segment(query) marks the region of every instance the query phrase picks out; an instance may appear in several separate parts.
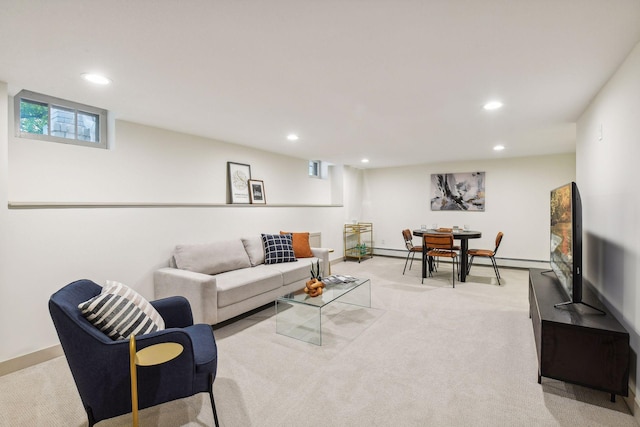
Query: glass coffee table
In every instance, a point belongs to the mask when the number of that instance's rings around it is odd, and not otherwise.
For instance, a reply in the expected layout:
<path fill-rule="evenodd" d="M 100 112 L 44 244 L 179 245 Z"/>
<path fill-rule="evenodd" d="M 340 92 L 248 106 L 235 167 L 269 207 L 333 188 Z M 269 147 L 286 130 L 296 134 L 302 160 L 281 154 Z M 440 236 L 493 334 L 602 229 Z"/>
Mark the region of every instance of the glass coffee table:
<path fill-rule="evenodd" d="M 371 291 L 369 279 L 357 279 L 349 283 L 327 284 L 321 296 L 311 297 L 301 290 L 276 298 L 276 332 L 303 341 L 322 346 L 322 309 L 335 301 L 365 307 L 371 307 Z"/>

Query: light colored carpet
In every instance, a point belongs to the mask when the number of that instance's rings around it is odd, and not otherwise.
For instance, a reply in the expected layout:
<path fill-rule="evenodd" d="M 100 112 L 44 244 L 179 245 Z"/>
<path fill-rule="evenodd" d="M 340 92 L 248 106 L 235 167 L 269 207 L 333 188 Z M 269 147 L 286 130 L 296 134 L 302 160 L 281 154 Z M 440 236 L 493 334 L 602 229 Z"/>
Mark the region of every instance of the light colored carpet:
<path fill-rule="evenodd" d="M 372 278 L 372 309 L 342 304 L 329 305 L 323 316 L 323 346 L 317 346 L 275 334 L 275 309 L 270 308 L 216 330 L 219 353 L 218 376 L 213 387 L 221 426 L 482 426 L 638 426 L 621 398 L 609 402 L 609 394 L 545 378 L 538 384 L 535 346 L 528 311 L 528 271 L 502 268 L 503 286 L 497 286 L 491 267 L 474 267 L 468 282 L 451 287 L 450 267 L 444 264 L 439 275 L 420 284 L 419 264 L 402 276 L 403 259 L 375 257 L 362 263 L 350 262 L 335 265 L 332 272 Z M 86 419 L 64 357 L 50 361 L 0 378 L 0 425 L 84 426 Z M 141 411 L 141 426 L 210 426 L 213 421 L 207 394 L 202 394 Z M 98 423 L 101 427 L 131 425 L 130 414 Z"/>

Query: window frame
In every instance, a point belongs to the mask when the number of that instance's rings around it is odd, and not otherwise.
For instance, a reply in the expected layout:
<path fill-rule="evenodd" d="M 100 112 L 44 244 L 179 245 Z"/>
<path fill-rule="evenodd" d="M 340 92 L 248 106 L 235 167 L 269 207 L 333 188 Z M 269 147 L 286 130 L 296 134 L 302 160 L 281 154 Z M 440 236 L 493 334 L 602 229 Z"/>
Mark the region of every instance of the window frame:
<path fill-rule="evenodd" d="M 38 93 L 27 90 L 22 90 L 14 96 L 14 116 L 15 136 L 19 138 L 32 139 L 88 147 L 106 149 L 108 148 L 107 139 L 107 110 Z M 41 104 L 46 104 L 48 112 L 47 134 L 39 134 L 21 131 L 21 102 L 24 101 Z M 51 135 L 51 119 L 52 107 L 67 109 L 74 112 L 75 124 L 75 134 L 74 138 L 67 138 Z M 78 116 L 83 113 L 89 115 L 96 116 L 98 129 L 96 133 L 97 141 L 95 142 L 78 139 Z"/>

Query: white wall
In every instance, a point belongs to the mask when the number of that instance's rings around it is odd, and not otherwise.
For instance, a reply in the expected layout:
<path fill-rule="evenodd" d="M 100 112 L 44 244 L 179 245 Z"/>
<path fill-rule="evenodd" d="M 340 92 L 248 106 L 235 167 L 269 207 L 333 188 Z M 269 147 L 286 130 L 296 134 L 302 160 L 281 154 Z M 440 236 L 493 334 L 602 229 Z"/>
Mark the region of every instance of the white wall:
<path fill-rule="evenodd" d="M 115 121 L 115 148 L 106 150 L 11 137 L 9 147 L 10 164 L 9 197 L 10 201 L 132 202 L 199 203 L 225 203 L 227 188 L 227 161 L 250 164 L 252 178 L 264 180 L 266 200 L 270 204 L 332 204 L 331 179 L 312 179 L 308 177 L 308 161 L 239 146 L 122 121 Z"/>
<path fill-rule="evenodd" d="M 346 167 L 343 169 L 344 183 L 344 203 L 346 208 L 344 212 L 343 223 L 350 223 L 353 221 L 367 221 L 362 216 L 363 184 L 363 170 L 351 167 Z"/>
<path fill-rule="evenodd" d="M 630 332 L 632 350 L 636 355 L 632 357 L 631 378 L 636 396 L 638 395 L 638 377 L 637 355 L 640 350 L 640 259 L 640 198 L 636 186 L 640 181 L 640 172 L 638 168 L 640 157 L 640 44 L 638 44 L 610 80 L 602 89 L 579 119 L 577 127 L 577 180 L 583 203 L 584 245 L 584 278 L 593 284 L 600 293 L 603 300 Z"/>
<path fill-rule="evenodd" d="M 7 105 L 12 104 L 6 84 L 0 83 L 0 315 L 1 333 L 0 362 L 56 345 L 58 341 L 47 308 L 48 297 L 59 288 L 76 279 L 87 278 L 101 284 L 107 279 L 118 280 L 130 285 L 147 298 L 153 298 L 152 271 L 166 264 L 174 245 L 181 243 L 214 241 L 267 232 L 308 230 L 321 233 L 323 246 L 335 248 L 334 258 L 342 257 L 342 229 L 346 208 L 326 206 L 337 200 L 332 189 L 345 183 L 332 183 L 331 176 L 343 177 L 338 171 L 325 180 L 308 178 L 308 161 L 126 122 L 116 122 L 115 147 L 110 151 L 39 141 L 14 138 Z M 8 209 L 7 202 L 226 203 L 226 164 L 227 160 L 250 164 L 253 178 L 264 180 L 267 206 L 235 206 L 147 208 Z M 310 204 L 325 206 L 273 206 L 277 204 L 299 205 Z"/>
<path fill-rule="evenodd" d="M 7 206 L 8 152 L 7 144 L 8 140 L 8 101 L 7 86 L 5 82 L 0 82 L 0 340 L 3 344 L 0 348 L 5 348 L 14 335 L 11 331 L 12 327 L 17 321 L 11 318 L 5 311 L 5 305 L 4 301 L 9 301 L 11 283 L 5 267 L 6 262 L 9 258 L 9 249 L 12 245 L 10 241 L 6 237 L 10 229 L 7 216 L 8 216 Z M 0 360 L 4 359 L 0 354 Z"/>
<path fill-rule="evenodd" d="M 471 229 L 482 231 L 483 238 L 469 242 L 471 247 L 493 248 L 497 231 L 503 231 L 505 235 L 498 254 L 498 258 L 509 258 L 521 260 L 549 261 L 549 198 L 550 190 L 575 179 L 575 155 L 571 153 L 558 155 L 432 164 L 405 167 L 365 170 L 364 177 L 363 219 L 374 223 L 374 241 L 376 248 L 395 248 L 405 252 L 401 229 L 418 229 L 423 224 L 429 226 L 436 223 L 440 226 L 469 225 Z M 430 211 L 431 174 L 473 172 L 485 172 L 486 194 L 485 212 L 441 211 Z"/>

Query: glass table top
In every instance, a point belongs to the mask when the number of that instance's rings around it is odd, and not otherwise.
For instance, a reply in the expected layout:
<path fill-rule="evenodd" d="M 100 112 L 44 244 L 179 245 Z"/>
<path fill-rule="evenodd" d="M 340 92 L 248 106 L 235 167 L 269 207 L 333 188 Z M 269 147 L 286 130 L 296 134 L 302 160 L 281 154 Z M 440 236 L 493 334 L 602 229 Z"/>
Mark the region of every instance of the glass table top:
<path fill-rule="evenodd" d="M 322 307 L 332 302 L 369 281 L 369 279 L 356 278 L 353 282 L 333 284 L 329 283 L 325 287 L 321 296 L 311 297 L 301 289 L 278 298 L 278 300 L 285 301 L 290 301 L 317 307 Z"/>

